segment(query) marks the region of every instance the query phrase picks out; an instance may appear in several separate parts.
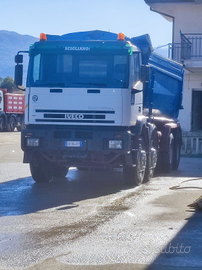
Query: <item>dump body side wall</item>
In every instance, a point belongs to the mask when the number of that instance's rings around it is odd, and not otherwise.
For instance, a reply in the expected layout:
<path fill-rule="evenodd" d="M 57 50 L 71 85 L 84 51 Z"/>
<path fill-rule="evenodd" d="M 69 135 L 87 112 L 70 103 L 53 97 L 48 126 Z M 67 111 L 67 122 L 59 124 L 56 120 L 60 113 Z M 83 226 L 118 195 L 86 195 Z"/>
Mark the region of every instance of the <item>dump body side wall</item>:
<path fill-rule="evenodd" d="M 1 99 L 0 101 L 2 105 L 0 113 L 0 131 L 14 131 L 17 126 L 17 130 L 21 130 L 22 126 L 23 124 L 24 126 L 24 120 L 25 100 L 25 95 L 21 94 L 7 93 L 7 89 L 0 89 L 1 91 Z"/>
<path fill-rule="evenodd" d="M 5 113 L 11 113 L 24 114 L 25 106 L 25 97 L 24 95 L 8 93 L 4 95 L 5 101 L 4 106 L 5 104 Z"/>
<path fill-rule="evenodd" d="M 150 78 L 154 80 L 153 85 L 153 89 L 150 88 L 151 83 L 147 85 L 144 92 L 144 108 L 149 108 L 149 103 L 152 102 L 152 109 L 159 111 L 157 112 L 167 118 L 177 119 L 179 111 L 182 107 L 183 78 L 183 69 L 182 65 L 168 59 L 166 59 L 160 56 L 155 54 L 151 54 L 148 63 L 151 68 L 151 73 L 152 75 Z M 152 95 L 152 99 L 150 102 L 150 91 L 153 91 Z"/>

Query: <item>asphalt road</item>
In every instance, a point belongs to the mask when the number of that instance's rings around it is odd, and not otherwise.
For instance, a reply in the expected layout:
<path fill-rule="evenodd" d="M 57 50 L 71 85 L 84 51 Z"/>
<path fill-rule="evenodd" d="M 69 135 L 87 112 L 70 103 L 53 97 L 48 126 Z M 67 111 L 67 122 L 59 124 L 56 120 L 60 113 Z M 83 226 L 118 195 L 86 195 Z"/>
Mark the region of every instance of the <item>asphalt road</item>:
<path fill-rule="evenodd" d="M 150 182 L 139 187 L 130 188 L 125 185 L 121 170 L 107 171 L 79 171 L 75 168 L 71 168 L 65 179 L 54 179 L 51 183 L 36 184 L 30 175 L 29 166 L 22 163 L 23 156 L 20 147 L 20 132 L 13 133 L 0 133 L 0 269 L 38 269 L 96 270 L 143 269 L 167 270 L 174 269 L 202 269 L 202 212 L 196 211 L 188 206 L 202 195 L 202 160 L 198 158 L 182 158 L 179 169 L 166 176 L 156 175 Z"/>

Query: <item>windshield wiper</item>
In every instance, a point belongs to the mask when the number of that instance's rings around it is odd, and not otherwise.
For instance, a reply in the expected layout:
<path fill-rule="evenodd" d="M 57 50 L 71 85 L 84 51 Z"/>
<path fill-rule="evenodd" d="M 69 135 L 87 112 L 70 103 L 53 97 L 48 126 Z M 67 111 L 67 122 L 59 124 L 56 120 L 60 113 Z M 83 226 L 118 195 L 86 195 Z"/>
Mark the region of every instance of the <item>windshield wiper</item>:
<path fill-rule="evenodd" d="M 73 84 L 86 85 L 90 85 L 102 87 L 106 87 L 106 84 L 104 83 L 96 83 L 90 82 L 86 83 L 82 82 L 84 83 L 80 82 L 73 82 Z"/>
<path fill-rule="evenodd" d="M 45 85 L 50 86 L 60 86 L 63 87 L 61 86 L 65 87 L 66 86 L 65 83 L 49 83 Z"/>
<path fill-rule="evenodd" d="M 66 86 L 65 83 L 34 83 L 38 86 L 42 86 L 57 87 L 65 87 Z"/>

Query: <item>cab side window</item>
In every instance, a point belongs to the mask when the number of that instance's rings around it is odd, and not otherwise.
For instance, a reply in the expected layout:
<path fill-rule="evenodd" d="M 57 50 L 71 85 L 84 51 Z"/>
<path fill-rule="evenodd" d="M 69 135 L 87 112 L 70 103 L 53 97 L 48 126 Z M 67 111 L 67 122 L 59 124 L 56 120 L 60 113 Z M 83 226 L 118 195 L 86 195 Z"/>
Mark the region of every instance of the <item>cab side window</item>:
<path fill-rule="evenodd" d="M 139 79 L 140 81 L 140 55 L 139 53 L 135 53 L 134 56 L 134 83 L 138 81 Z"/>

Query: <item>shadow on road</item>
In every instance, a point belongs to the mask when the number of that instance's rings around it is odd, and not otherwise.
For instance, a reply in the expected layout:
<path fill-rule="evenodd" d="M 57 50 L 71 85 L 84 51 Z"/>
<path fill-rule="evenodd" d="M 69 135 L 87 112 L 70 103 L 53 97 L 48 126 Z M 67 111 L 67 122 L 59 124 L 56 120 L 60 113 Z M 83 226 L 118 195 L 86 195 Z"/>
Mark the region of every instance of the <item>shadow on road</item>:
<path fill-rule="evenodd" d="M 194 213 L 190 217 L 185 219 L 185 224 L 172 240 L 168 242 L 165 246 L 156 248 L 156 245 L 150 244 L 149 249 L 150 247 L 149 253 L 156 255 L 156 258 L 146 270 L 197 270 L 202 269 L 202 250 L 201 246 L 202 240 L 202 211 L 193 209 L 188 207 L 185 211 L 192 212 Z M 185 181 L 172 192 L 176 192 L 176 197 L 175 202 L 178 213 L 176 211 L 176 216 L 172 218 L 174 224 L 175 220 L 181 219 L 180 214 L 180 210 L 179 206 L 181 193 L 191 197 L 190 198 L 198 199 L 198 197 L 191 196 L 191 192 L 198 191 L 202 196 L 202 191 L 201 182 L 202 174 L 201 159 L 193 158 L 194 159 L 187 158 L 183 158 L 179 170 L 171 173 L 171 176 L 178 177 L 185 177 Z M 165 209 L 164 216 L 165 220 L 169 218 L 168 214 Z M 181 204 L 184 204 L 182 199 Z M 191 180 L 186 180 L 189 178 Z"/>
<path fill-rule="evenodd" d="M 157 257 L 149 267 L 144 270 L 197 270 L 202 269 L 202 251 L 201 247 L 202 239 L 202 211 L 197 211 L 188 219 L 186 224 L 177 234 L 166 246 L 156 249 L 150 250 L 156 253 Z"/>
<path fill-rule="evenodd" d="M 31 177 L 22 178 L 6 182 L 0 184 L 0 197 L 1 199 L 0 216 L 5 216 L 22 215 L 31 213 L 50 208 L 57 207 L 58 210 L 70 209 L 77 206 L 75 202 L 87 199 L 94 198 L 111 194 L 116 193 L 123 189 L 127 188 L 123 180 L 122 170 L 92 171 L 81 171 L 74 169 L 69 171 L 67 177 L 62 179 L 54 179 L 49 183 L 44 183 L 36 184 Z"/>
<path fill-rule="evenodd" d="M 83 200 L 107 195 L 116 193 L 121 190 L 130 188 L 124 184 L 123 175 L 122 169 L 97 171 L 83 171 L 71 168 L 66 178 L 53 180 L 49 183 L 36 184 L 31 177 L 21 178 L 14 180 L 5 182 L 0 184 L 0 199 L 1 203 L 0 212 L 0 216 L 10 216 L 27 214 L 50 208 L 57 207 L 62 210 L 76 207 L 76 202 Z M 178 170 L 174 171 L 166 176 L 173 177 L 202 177 L 201 159 L 182 158 L 182 161 Z M 164 177 L 161 175 L 157 175 L 154 177 Z M 192 169 L 190 169 L 190 161 L 192 165 Z"/>

